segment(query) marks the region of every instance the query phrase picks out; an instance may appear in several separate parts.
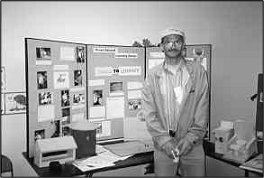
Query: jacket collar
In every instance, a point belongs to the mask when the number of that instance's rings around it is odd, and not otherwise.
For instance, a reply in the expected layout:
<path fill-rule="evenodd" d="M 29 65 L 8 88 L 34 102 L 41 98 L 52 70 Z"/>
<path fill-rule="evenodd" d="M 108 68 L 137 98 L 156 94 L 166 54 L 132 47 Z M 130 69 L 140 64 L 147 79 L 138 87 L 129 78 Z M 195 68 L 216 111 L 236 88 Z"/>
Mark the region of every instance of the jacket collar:
<path fill-rule="evenodd" d="M 190 78 L 194 79 L 192 78 L 194 77 L 193 74 L 192 61 L 188 61 L 184 58 L 183 60 L 182 58 L 182 64 L 180 65 L 186 66 L 186 68 L 190 76 Z M 165 60 L 161 65 L 161 67 L 159 67 L 156 73 L 155 73 L 158 78 L 162 77 L 164 70 L 168 70 L 165 68 Z"/>

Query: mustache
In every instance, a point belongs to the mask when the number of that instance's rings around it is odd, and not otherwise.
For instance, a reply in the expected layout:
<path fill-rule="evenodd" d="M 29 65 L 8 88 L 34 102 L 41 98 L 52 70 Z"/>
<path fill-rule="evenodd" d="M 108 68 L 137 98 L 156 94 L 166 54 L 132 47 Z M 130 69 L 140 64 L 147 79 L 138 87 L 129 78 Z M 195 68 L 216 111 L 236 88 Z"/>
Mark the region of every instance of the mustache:
<path fill-rule="evenodd" d="M 176 49 L 171 49 L 167 51 L 171 52 L 180 52 L 180 50 Z"/>

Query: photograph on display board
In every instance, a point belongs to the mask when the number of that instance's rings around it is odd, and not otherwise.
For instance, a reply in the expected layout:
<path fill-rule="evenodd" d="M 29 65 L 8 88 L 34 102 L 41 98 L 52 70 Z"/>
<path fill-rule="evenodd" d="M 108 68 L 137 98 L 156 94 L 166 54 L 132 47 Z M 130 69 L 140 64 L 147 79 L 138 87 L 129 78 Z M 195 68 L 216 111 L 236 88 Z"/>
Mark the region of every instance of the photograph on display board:
<path fill-rule="evenodd" d="M 63 126 L 62 129 L 62 134 L 63 136 L 67 136 L 71 135 L 70 128 L 69 126 Z"/>
<path fill-rule="evenodd" d="M 45 71 L 41 71 L 37 72 L 37 83 L 38 89 L 46 89 L 47 87 L 47 72 Z"/>
<path fill-rule="evenodd" d="M 110 95 L 115 95 L 124 94 L 123 89 L 123 82 L 110 82 Z"/>
<path fill-rule="evenodd" d="M 198 61 L 205 69 L 207 72 L 207 65 L 210 56 L 210 52 L 208 48 L 208 46 L 204 45 L 200 45 L 196 44 L 198 45 L 191 45 L 187 46 L 188 48 L 189 49 L 185 48 L 184 53 L 184 57 L 185 55 L 186 60 L 194 61 Z"/>
<path fill-rule="evenodd" d="M 52 123 L 54 124 L 54 129 L 55 129 L 53 134 L 52 134 L 51 138 L 58 137 L 60 136 L 61 131 L 60 120 L 56 120 Z"/>
<path fill-rule="evenodd" d="M 25 113 L 26 111 L 26 93 L 24 92 L 11 92 L 9 93 L 5 93 L 5 114 L 10 114 Z"/>
<path fill-rule="evenodd" d="M 75 70 L 74 73 L 74 86 L 82 86 L 82 71 L 80 70 Z"/>
<path fill-rule="evenodd" d="M 44 139 L 45 137 L 45 130 L 43 129 L 39 130 L 35 130 L 34 134 L 35 138 L 34 140 L 36 141 L 36 140 L 40 139 Z"/>
<path fill-rule="evenodd" d="M 69 90 L 62 90 L 61 93 L 61 106 L 63 107 L 71 105 L 70 104 Z"/>
<path fill-rule="evenodd" d="M 53 103 L 52 99 L 52 95 L 51 92 L 42 92 L 40 93 L 39 94 L 39 105 L 43 105 L 52 104 Z"/>
<path fill-rule="evenodd" d="M 70 122 L 70 108 L 66 108 L 62 109 L 62 125 L 69 124 Z"/>
<path fill-rule="evenodd" d="M 93 106 L 102 106 L 103 104 L 103 97 L 102 90 L 94 90 L 93 93 Z"/>
<path fill-rule="evenodd" d="M 128 102 L 128 109 L 131 111 L 141 109 L 141 100 L 139 99 L 130 99 Z"/>
<path fill-rule="evenodd" d="M 51 59 L 51 49 L 49 48 L 42 47 L 38 47 L 37 46 L 36 51 L 37 60 L 42 60 L 40 59 L 49 60 Z"/>
<path fill-rule="evenodd" d="M 80 46 L 79 45 L 76 49 L 77 57 L 77 63 L 84 63 L 85 62 L 84 47 Z"/>
<path fill-rule="evenodd" d="M 80 93 L 76 94 L 74 94 L 73 97 L 73 105 L 85 104 L 85 99 L 84 94 Z"/>

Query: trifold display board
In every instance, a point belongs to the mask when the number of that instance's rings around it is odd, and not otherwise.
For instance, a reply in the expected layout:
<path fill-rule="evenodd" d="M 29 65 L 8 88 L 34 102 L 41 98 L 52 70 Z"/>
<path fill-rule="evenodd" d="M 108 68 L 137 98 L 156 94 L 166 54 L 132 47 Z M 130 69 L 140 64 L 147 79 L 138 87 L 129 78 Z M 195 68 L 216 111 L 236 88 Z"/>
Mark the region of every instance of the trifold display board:
<path fill-rule="evenodd" d="M 137 115 L 141 108 L 141 90 L 143 85 L 145 70 L 145 49 L 137 47 L 115 46 L 92 45 L 88 45 L 88 99 L 88 112 L 89 120 L 100 125 L 100 129 L 97 130 L 97 140 L 101 141 L 104 140 L 124 138 L 126 139 L 131 131 L 130 129 L 137 120 L 138 122 Z M 143 122 L 142 125 L 146 125 Z"/>
<path fill-rule="evenodd" d="M 87 119 L 98 124 L 97 137 L 97 141 L 106 141 L 118 139 L 127 139 L 131 133 L 131 129 L 135 124 L 139 124 L 144 131 L 145 123 L 138 121 L 137 116 L 141 106 L 141 91 L 143 83 L 145 71 L 145 49 L 136 47 L 112 46 L 108 46 L 92 45 L 67 42 L 27 38 L 25 39 L 26 69 L 26 90 L 28 107 L 27 108 L 27 151 L 28 157 L 34 157 L 35 144 L 37 139 L 41 139 L 66 136 L 71 134 L 70 124 L 73 122 Z"/>
<path fill-rule="evenodd" d="M 86 81 L 87 81 L 86 76 L 87 61 L 86 54 L 86 45 L 82 44 L 63 42 L 59 42 L 26 38 L 25 40 L 26 54 L 26 90 L 28 102 L 27 113 L 27 151 L 29 158 L 34 156 L 35 143 L 37 139 L 40 139 L 56 137 L 61 137 L 66 135 L 70 135 L 70 131 L 69 124 L 74 121 L 81 120 L 87 118 L 87 106 L 86 102 L 87 98 Z"/>
<path fill-rule="evenodd" d="M 187 60 L 194 61 L 196 60 L 200 62 L 207 72 L 208 76 L 209 86 L 209 91 L 211 88 L 211 48 L 212 48 L 211 44 L 196 44 L 194 45 L 187 45 L 185 46 L 184 55 L 186 59 Z M 146 48 L 146 75 L 150 69 L 160 64 L 164 61 L 164 54 L 161 49 L 160 47 L 150 47 Z M 209 140 L 210 138 L 210 108 L 209 109 L 209 120 L 207 132 L 206 136 Z M 211 98 L 210 95 L 211 92 L 209 92 L 209 98 Z M 209 103 L 210 101 L 212 99 L 209 99 Z M 210 102 L 209 105 L 210 106 Z"/>

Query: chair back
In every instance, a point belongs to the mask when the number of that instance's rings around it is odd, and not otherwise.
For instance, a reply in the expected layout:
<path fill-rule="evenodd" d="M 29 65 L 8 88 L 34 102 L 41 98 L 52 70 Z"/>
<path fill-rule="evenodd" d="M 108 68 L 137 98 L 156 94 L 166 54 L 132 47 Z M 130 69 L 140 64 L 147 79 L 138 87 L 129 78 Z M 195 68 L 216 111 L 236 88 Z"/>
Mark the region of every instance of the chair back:
<path fill-rule="evenodd" d="M 9 172 L 11 177 L 13 177 L 13 165 L 10 159 L 6 156 L 1 154 L 1 173 L 1 177 L 5 177 L 2 175 L 3 173 L 7 173 Z M 7 176 L 6 174 L 3 175 Z"/>

